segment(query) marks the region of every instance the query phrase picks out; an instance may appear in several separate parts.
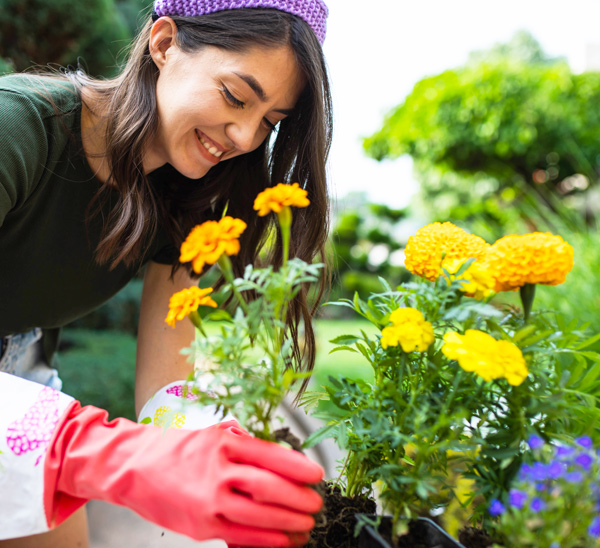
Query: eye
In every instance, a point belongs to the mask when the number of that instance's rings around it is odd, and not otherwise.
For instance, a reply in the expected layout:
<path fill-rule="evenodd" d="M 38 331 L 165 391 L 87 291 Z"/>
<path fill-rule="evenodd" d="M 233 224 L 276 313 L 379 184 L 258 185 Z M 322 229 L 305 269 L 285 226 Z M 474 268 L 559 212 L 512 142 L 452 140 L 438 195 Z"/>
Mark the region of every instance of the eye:
<path fill-rule="evenodd" d="M 263 122 L 269 131 L 277 131 L 278 129 L 278 123 L 276 124 L 274 124 L 267 119 L 268 118 L 263 118 Z"/>
<path fill-rule="evenodd" d="M 222 91 L 222 92 L 226 99 L 233 107 L 237 108 L 242 109 L 245 107 L 245 103 L 236 98 L 227 88 L 228 87 L 223 86 Z"/>

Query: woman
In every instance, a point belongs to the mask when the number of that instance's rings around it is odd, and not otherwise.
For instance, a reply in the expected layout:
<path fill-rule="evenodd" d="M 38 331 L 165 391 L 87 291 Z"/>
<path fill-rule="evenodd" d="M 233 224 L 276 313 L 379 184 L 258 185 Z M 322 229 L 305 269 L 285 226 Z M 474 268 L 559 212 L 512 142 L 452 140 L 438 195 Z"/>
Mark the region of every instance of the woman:
<path fill-rule="evenodd" d="M 298 181 L 307 190 L 312 206 L 295 214 L 290 252 L 306 261 L 322 253 L 326 235 L 327 203 L 324 166 L 330 143 L 330 100 L 322 48 L 327 10 L 321 0 L 188 0 L 158 1 L 153 16 L 133 45 L 127 65 L 117 79 L 98 82 L 77 71 L 62 78 L 16 75 L 0 79 L 0 335 L 3 341 L 0 380 L 0 540 L 0 547 L 87 546 L 86 522 L 81 506 L 92 497 L 127 506 L 154 522 L 197 539 L 220 538 L 238 545 L 283 546 L 304 543 L 322 501 L 306 484 L 319 482 L 323 470 L 302 456 L 246 435 L 232 422 L 195 431 L 167 431 L 119 420 L 107 424 L 105 413 L 32 381 L 59 389 L 60 382 L 50 365 L 60 327 L 93 309 L 116 293 L 144 265 L 145 269 L 136 364 L 136 410 L 190 372 L 190 366 L 178 352 L 193 339 L 192 327 L 182 322 L 173 330 L 164 323 L 171 294 L 192 284 L 189 271 L 178 267 L 177 249 L 188 231 L 197 223 L 220 216 L 227 203 L 228 213 L 249 223 L 233 266 L 239 272 L 256 259 L 268 231 L 267 221 L 251 213 L 253 199 L 261 190 L 278 182 Z M 309 370 L 314 362 L 314 343 L 306 294 L 300 294 L 289 313 L 293 333 L 304 319 L 306 346 L 304 364 Z M 280 263 L 280 246 L 269 260 Z"/>

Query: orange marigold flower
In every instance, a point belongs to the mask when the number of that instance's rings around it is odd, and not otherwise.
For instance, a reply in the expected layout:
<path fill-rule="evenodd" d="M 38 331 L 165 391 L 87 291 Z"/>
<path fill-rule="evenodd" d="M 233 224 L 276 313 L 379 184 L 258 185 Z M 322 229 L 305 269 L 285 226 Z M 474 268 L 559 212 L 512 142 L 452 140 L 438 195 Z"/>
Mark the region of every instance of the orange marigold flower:
<path fill-rule="evenodd" d="M 185 241 L 181 244 L 180 262 L 185 263 L 191 261 L 193 270 L 197 273 L 201 273 L 206 264 L 215 264 L 223 253 L 230 255 L 236 255 L 240 249 L 239 237 L 248 225 L 243 221 L 226 215 L 218 221 L 208 221 L 192 229 Z"/>
<path fill-rule="evenodd" d="M 258 211 L 258 216 L 265 216 L 271 212 L 280 213 L 284 207 L 307 207 L 310 203 L 307 197 L 307 191 L 300 188 L 298 182 L 291 185 L 281 183 L 273 187 L 269 188 L 258 194 L 254 202 L 254 209 Z"/>
<path fill-rule="evenodd" d="M 432 324 L 425 320 L 421 312 L 416 309 L 407 307 L 394 310 L 390 315 L 391 326 L 386 327 L 382 330 L 381 345 L 385 350 L 390 346 L 401 346 L 404 352 L 408 353 L 413 351 L 422 352 L 427 350 L 434 340 L 434 334 Z"/>
<path fill-rule="evenodd" d="M 574 252 L 572 247 L 559 236 L 548 233 L 537 232 L 524 235 L 511 235 L 503 237 L 492 245 L 486 257 L 486 261 L 493 268 L 496 278 L 496 291 L 507 291 L 517 289 L 527 284 L 534 284 L 557 285 L 564 282 L 567 274 L 571 271 L 573 264 Z"/>
<path fill-rule="evenodd" d="M 405 251 L 405 267 L 413 273 L 432 281 L 436 280 L 441 273 L 442 259 L 449 260 L 457 259 L 464 261 L 470 258 L 479 259 L 483 257 L 490 246 L 480 237 L 470 234 L 449 222 L 442 223 L 436 222 L 421 228 L 415 234 L 409 238 Z"/>
<path fill-rule="evenodd" d="M 211 288 L 200 288 L 196 286 L 191 287 L 180 291 L 171 296 L 169 304 L 169 312 L 164 322 L 175 328 L 176 321 L 182 320 L 191 313 L 196 311 L 200 305 L 209 306 L 215 308 L 219 305 L 208 295 L 214 290 Z"/>

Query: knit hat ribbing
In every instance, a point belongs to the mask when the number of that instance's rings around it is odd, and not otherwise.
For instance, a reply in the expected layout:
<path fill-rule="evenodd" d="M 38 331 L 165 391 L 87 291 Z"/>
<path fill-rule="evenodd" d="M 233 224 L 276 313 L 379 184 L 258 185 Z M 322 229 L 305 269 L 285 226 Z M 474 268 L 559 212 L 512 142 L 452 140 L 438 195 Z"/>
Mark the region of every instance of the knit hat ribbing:
<path fill-rule="evenodd" d="M 225 10 L 252 8 L 268 8 L 277 9 L 298 16 L 308 23 L 315 33 L 321 45 L 325 39 L 326 27 L 326 19 L 328 15 L 328 9 L 323 0 L 154 0 L 154 10 L 158 16 L 168 16 L 172 15 L 189 17 L 198 16 Z"/>

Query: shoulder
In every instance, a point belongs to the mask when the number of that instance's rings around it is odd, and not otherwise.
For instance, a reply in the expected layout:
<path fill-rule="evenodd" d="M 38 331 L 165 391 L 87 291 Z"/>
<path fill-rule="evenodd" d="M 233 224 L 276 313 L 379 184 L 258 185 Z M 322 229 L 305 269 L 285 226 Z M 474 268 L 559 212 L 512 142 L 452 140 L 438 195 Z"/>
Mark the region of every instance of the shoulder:
<path fill-rule="evenodd" d="M 0 111 L 7 117 L 2 118 L 6 120 L 20 115 L 35 116 L 43 120 L 59 117 L 76 111 L 80 108 L 81 102 L 73 85 L 66 79 L 25 74 L 17 74 L 0 77 Z"/>

